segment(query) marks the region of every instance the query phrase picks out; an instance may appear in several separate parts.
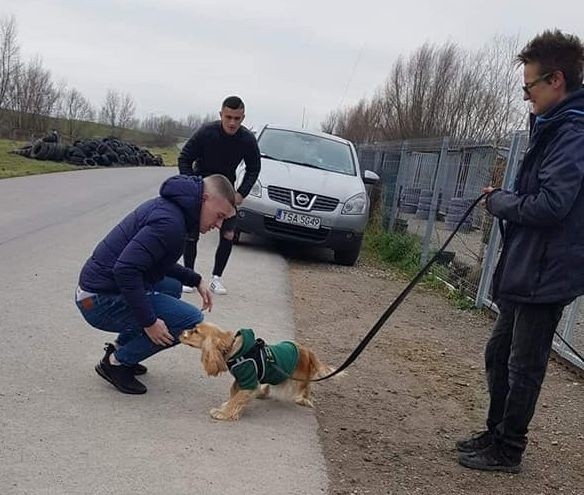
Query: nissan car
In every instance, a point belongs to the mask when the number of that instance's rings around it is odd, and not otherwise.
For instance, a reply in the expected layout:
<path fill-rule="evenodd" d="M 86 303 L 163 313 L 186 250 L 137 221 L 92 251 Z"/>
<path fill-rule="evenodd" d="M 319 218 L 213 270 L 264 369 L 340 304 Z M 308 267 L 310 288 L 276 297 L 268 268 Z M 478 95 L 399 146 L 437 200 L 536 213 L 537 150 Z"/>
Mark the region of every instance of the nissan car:
<path fill-rule="evenodd" d="M 358 258 L 369 213 L 369 198 L 364 184 L 373 184 L 380 179 L 373 171 L 365 171 L 362 175 L 354 145 L 349 141 L 329 134 L 279 126 L 267 125 L 258 133 L 258 142 L 261 155 L 261 170 L 258 179 L 238 210 L 236 241 L 242 232 L 290 242 L 301 243 L 333 249 L 336 264 L 353 265 Z M 238 171 L 238 180 L 242 178 L 244 170 L 243 164 Z"/>

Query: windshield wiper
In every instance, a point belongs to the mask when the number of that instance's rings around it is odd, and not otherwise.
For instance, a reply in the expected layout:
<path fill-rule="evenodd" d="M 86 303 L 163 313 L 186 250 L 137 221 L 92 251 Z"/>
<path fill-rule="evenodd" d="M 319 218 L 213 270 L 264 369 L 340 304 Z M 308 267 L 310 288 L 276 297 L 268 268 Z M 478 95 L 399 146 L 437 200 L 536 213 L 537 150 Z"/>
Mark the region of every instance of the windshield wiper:
<path fill-rule="evenodd" d="M 318 170 L 323 170 L 322 168 L 316 165 L 310 163 L 304 162 L 294 161 L 292 160 L 280 159 L 280 161 L 288 163 L 295 164 L 308 167 L 311 168 L 320 169 Z"/>
<path fill-rule="evenodd" d="M 260 153 L 260 155 L 262 158 L 266 158 L 272 160 L 278 161 L 281 160 L 270 155 L 264 153 Z"/>

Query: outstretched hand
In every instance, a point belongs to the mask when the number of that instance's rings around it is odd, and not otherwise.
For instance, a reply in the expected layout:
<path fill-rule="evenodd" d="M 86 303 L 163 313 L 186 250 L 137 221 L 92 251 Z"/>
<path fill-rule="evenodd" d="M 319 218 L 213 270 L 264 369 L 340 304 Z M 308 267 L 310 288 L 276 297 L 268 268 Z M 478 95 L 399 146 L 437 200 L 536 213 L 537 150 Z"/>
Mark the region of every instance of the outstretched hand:
<path fill-rule="evenodd" d="M 197 288 L 197 292 L 198 291 L 202 299 L 203 304 L 201 308 L 201 312 L 207 310 L 211 312 L 213 304 L 213 297 L 211 292 L 206 282 L 201 280 Z"/>

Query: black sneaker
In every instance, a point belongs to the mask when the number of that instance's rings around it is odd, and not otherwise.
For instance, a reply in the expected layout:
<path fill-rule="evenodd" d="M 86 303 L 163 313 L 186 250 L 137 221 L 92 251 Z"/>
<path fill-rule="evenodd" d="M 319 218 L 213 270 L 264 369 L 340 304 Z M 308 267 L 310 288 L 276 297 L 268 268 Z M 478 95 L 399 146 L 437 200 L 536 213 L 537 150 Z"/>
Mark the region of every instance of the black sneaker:
<path fill-rule="evenodd" d="M 137 363 L 127 367 L 132 369 L 135 376 L 146 374 L 147 370 L 147 367 L 141 364 Z M 105 343 L 104 352 L 105 350 L 104 360 L 109 363 L 109 356 L 116 350 L 115 346 L 111 343 Z"/>
<path fill-rule="evenodd" d="M 147 390 L 146 386 L 140 382 L 135 378 L 133 370 L 129 366 L 119 365 L 115 366 L 104 360 L 101 360 L 95 367 L 96 372 L 103 378 L 112 384 L 121 392 L 129 394 L 144 394 Z"/>
<path fill-rule="evenodd" d="M 521 458 L 517 459 L 512 458 L 505 454 L 501 448 L 496 444 L 492 444 L 485 449 L 471 453 L 459 453 L 458 463 L 468 468 L 486 471 L 499 471 L 511 473 L 519 473 L 521 469 Z"/>
<path fill-rule="evenodd" d="M 456 448 L 459 452 L 466 453 L 470 453 L 480 451 L 488 447 L 494 443 L 494 435 L 490 431 L 486 430 L 478 433 L 468 438 L 459 440 L 456 443 Z"/>

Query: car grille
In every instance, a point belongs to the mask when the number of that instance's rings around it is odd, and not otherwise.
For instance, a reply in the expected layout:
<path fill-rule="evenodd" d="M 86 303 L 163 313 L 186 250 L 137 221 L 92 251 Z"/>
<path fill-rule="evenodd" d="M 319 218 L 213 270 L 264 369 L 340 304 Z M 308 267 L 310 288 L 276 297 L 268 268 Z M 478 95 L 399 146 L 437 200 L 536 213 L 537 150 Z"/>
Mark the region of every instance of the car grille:
<path fill-rule="evenodd" d="M 272 218 L 264 217 L 264 223 L 265 229 L 271 232 L 293 236 L 302 239 L 316 241 L 324 241 L 327 237 L 330 231 L 324 228 L 314 229 L 279 222 Z"/>
<path fill-rule="evenodd" d="M 268 186 L 268 196 L 271 200 L 291 206 L 292 205 L 291 198 L 291 189 L 275 186 Z M 334 211 L 340 201 L 335 198 L 318 195 L 317 196 L 311 211 Z M 295 196 L 302 193 L 307 195 L 311 198 L 315 195 L 301 191 L 294 190 L 293 193 Z"/>

